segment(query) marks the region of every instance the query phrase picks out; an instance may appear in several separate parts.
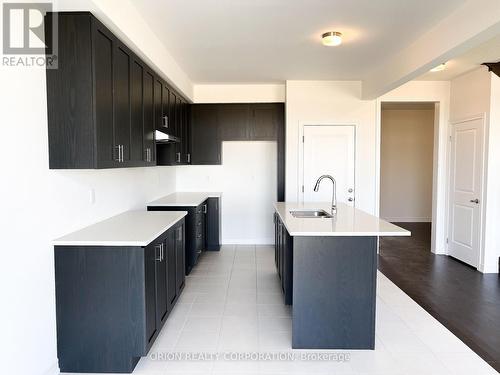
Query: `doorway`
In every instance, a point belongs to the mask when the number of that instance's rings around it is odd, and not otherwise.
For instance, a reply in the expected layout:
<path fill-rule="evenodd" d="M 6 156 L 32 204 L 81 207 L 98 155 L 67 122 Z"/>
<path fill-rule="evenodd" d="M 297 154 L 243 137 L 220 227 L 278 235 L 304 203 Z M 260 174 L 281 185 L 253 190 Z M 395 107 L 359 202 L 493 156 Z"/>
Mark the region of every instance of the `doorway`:
<path fill-rule="evenodd" d="M 332 198 L 332 193 L 331 189 L 321 189 L 317 192 L 314 192 L 314 186 L 318 178 L 322 175 L 331 175 L 336 181 L 336 187 L 337 201 L 355 207 L 355 159 L 356 129 L 354 125 L 304 125 L 303 129 L 302 146 L 302 186 L 300 194 L 303 202 L 330 202 Z"/>
<path fill-rule="evenodd" d="M 386 220 L 421 233 L 424 238 L 430 239 L 432 228 L 435 129 L 436 113 L 435 102 L 391 102 L 382 104 L 381 116 L 380 149 L 380 217 Z M 430 241 L 425 245 L 425 251 L 431 252 Z"/>

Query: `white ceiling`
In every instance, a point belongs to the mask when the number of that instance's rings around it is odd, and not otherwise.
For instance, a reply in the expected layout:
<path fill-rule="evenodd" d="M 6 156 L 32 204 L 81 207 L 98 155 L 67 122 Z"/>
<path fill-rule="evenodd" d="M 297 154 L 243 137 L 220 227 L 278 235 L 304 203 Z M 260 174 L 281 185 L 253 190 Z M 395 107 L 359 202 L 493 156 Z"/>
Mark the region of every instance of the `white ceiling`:
<path fill-rule="evenodd" d="M 464 0 L 230 0 L 143 0 L 135 2 L 136 7 L 181 67 L 195 83 L 225 82 L 230 83 L 245 83 L 280 82 L 288 79 L 341 80 L 361 79 L 376 65 L 382 64 L 400 49 L 409 44 L 425 31 L 463 4 Z M 334 48 L 328 48 L 321 45 L 319 36 L 330 29 L 344 33 L 344 45 Z"/>
<path fill-rule="evenodd" d="M 446 62 L 446 69 L 439 72 L 429 72 L 418 78 L 418 80 L 450 80 L 469 71 L 476 69 L 484 62 L 496 62 L 500 61 L 500 35 L 471 50 L 456 58 Z"/>

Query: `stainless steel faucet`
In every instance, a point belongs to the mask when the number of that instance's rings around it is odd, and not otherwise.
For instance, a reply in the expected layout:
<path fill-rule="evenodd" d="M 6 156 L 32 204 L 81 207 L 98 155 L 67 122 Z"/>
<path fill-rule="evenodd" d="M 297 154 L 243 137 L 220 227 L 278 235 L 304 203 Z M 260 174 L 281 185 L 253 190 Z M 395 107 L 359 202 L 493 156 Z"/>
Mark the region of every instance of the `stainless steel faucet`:
<path fill-rule="evenodd" d="M 320 182 L 325 178 L 327 178 L 331 180 L 333 185 L 332 204 L 331 210 L 332 214 L 336 213 L 337 208 L 336 191 L 336 182 L 334 178 L 330 175 L 323 175 L 318 178 L 314 188 L 315 193 L 319 191 Z"/>

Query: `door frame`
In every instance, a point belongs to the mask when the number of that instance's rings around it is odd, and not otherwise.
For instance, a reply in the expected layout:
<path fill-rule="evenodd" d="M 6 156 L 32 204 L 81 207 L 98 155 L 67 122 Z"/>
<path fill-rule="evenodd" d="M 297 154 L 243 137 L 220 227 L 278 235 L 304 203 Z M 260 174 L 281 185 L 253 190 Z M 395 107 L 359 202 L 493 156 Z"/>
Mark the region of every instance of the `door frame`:
<path fill-rule="evenodd" d="M 375 161 L 376 165 L 375 202 L 375 210 L 376 216 L 380 216 L 381 141 L 382 111 L 382 104 L 385 102 L 398 103 L 434 103 L 434 131 L 433 154 L 433 175 L 432 198 L 431 247 L 431 253 L 448 255 L 447 238 L 448 234 L 449 168 L 450 170 L 449 161 L 450 157 L 449 136 L 450 129 L 448 115 L 449 107 L 449 103 L 442 100 L 438 97 L 418 97 L 405 99 L 388 97 L 376 99 L 376 150 Z"/>
<path fill-rule="evenodd" d="M 480 197 L 479 198 L 481 203 L 479 217 L 479 236 L 478 263 L 477 270 L 483 272 L 484 268 L 484 240 L 485 234 L 484 227 L 486 211 L 486 191 L 487 145 L 486 141 L 487 139 L 487 133 L 486 113 L 482 113 L 476 115 L 459 119 L 455 119 L 449 123 L 449 140 L 447 177 L 447 192 L 446 196 L 447 200 L 447 212 L 446 231 L 447 239 L 450 238 L 451 226 L 451 221 L 450 212 L 452 200 L 452 195 L 450 191 L 451 185 L 451 176 L 452 172 L 451 159 L 452 148 L 451 143 L 453 132 L 453 126 L 465 123 L 472 121 L 480 120 L 483 128 L 482 137 L 482 158 L 481 181 Z"/>
<path fill-rule="evenodd" d="M 300 122 L 297 143 L 298 141 L 298 163 L 297 186 L 297 192 L 298 202 L 303 203 L 304 201 L 304 194 L 302 191 L 302 187 L 304 183 L 304 144 L 302 140 L 304 136 L 304 131 L 306 126 L 320 126 L 353 127 L 354 131 L 354 186 L 355 198 L 356 200 L 357 186 L 357 172 L 358 168 L 357 161 L 357 124 L 353 123 L 349 123 L 317 122 L 309 121 L 307 122 Z"/>

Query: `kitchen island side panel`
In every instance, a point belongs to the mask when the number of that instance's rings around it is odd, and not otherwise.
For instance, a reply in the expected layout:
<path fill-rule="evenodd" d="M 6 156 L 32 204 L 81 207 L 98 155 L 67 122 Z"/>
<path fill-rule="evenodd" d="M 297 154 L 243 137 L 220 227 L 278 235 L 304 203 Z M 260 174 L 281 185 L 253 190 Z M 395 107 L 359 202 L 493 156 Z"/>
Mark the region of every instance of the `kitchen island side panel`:
<path fill-rule="evenodd" d="M 332 237 L 297 237 L 293 238 L 293 302 L 292 347 L 296 349 L 374 349 L 375 341 L 376 279 L 377 263 L 376 249 L 377 237 L 338 236 Z"/>

